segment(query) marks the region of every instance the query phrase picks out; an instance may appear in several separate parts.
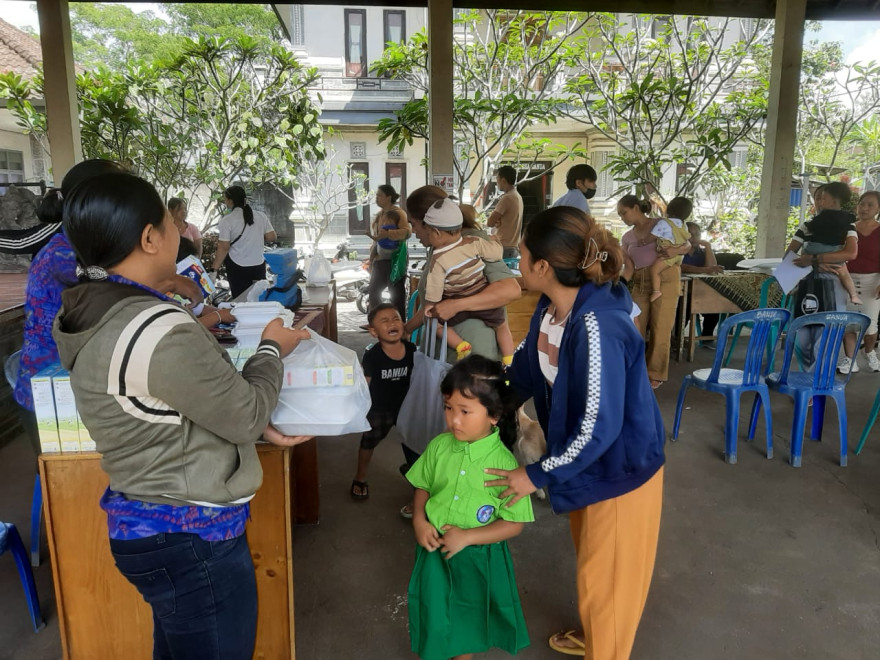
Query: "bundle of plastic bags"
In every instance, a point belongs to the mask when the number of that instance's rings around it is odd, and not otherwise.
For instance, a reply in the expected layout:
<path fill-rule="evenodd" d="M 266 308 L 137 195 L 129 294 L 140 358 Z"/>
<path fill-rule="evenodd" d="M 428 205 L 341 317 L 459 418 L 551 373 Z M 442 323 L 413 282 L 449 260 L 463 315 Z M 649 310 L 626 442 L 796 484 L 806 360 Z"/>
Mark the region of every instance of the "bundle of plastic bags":
<path fill-rule="evenodd" d="M 367 417 L 371 404 L 369 389 L 356 353 L 320 336 L 309 328 L 310 340 L 300 342 L 294 351 L 284 359 L 284 379 L 278 405 L 271 417 L 272 424 L 284 434 L 295 435 L 333 436 L 365 431 L 370 429 Z"/>

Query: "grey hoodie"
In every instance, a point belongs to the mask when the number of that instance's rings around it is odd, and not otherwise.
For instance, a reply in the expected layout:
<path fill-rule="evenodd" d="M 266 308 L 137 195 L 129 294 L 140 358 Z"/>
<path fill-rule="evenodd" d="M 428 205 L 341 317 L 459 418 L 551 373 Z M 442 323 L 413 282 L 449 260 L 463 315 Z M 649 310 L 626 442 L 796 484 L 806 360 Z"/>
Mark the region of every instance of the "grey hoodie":
<path fill-rule="evenodd" d="M 275 342 L 264 342 L 239 374 L 213 336 L 186 310 L 130 285 L 106 281 L 78 285 L 63 292 L 61 310 L 52 328 L 63 366 L 68 369 L 80 416 L 96 443 L 112 489 L 132 498 L 155 503 L 230 505 L 250 499 L 262 482 L 262 473 L 254 444 L 268 423 L 281 389 L 283 368 Z"/>

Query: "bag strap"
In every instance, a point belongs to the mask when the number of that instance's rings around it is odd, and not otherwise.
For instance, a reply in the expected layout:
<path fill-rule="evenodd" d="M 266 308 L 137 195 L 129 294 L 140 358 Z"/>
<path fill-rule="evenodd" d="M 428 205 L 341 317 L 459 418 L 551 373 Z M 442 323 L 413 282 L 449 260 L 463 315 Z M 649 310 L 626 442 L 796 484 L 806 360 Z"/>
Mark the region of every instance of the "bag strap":
<path fill-rule="evenodd" d="M 422 352 L 428 357 L 445 363 L 447 359 L 448 343 L 447 345 L 448 331 L 448 323 L 444 321 L 441 346 L 437 348 L 436 336 L 439 320 L 435 317 L 426 318 L 423 326 L 422 347 Z"/>
<path fill-rule="evenodd" d="M 245 222 L 241 231 L 237 237 L 230 243 L 230 248 L 241 238 L 244 232 L 247 227 L 248 226 L 246 222 Z"/>

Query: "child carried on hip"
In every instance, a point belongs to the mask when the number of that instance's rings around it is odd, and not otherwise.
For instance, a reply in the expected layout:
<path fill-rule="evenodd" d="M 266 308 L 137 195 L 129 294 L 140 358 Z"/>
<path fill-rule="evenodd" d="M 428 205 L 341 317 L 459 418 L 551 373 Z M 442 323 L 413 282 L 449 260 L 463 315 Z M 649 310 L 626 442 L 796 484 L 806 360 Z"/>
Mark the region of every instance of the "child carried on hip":
<path fill-rule="evenodd" d="M 434 203 L 425 214 L 424 223 L 429 230 L 427 240 L 432 250 L 425 290 L 425 312 L 429 317 L 434 304 L 448 298 L 465 298 L 480 292 L 489 284 L 484 272 L 485 261 L 498 261 L 502 260 L 503 248 L 500 243 L 475 236 L 462 236 L 463 215 L 457 204 L 447 198 Z M 451 327 L 469 318 L 479 319 L 494 330 L 504 364 L 510 364 L 515 347 L 503 307 L 488 310 L 460 312 L 448 320 L 447 344 L 455 349 L 459 360 L 466 357 L 473 348 Z"/>

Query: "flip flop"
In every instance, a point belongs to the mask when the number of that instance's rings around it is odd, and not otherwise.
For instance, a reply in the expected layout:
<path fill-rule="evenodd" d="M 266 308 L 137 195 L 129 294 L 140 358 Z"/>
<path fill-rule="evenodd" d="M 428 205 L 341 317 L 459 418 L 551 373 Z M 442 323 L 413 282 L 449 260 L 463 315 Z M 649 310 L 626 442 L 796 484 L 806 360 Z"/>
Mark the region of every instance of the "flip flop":
<path fill-rule="evenodd" d="M 369 487 L 366 481 L 353 480 L 351 485 L 350 494 L 352 498 L 357 501 L 362 501 L 369 498 Z M 360 489 L 360 493 L 356 492 L 356 488 Z"/>
<path fill-rule="evenodd" d="M 550 648 L 557 652 L 569 655 L 583 657 L 586 649 L 584 645 L 574 634 L 578 631 L 572 630 L 558 633 L 551 636 L 548 641 Z M 574 647 L 560 646 L 554 639 L 561 636 L 576 645 Z"/>

